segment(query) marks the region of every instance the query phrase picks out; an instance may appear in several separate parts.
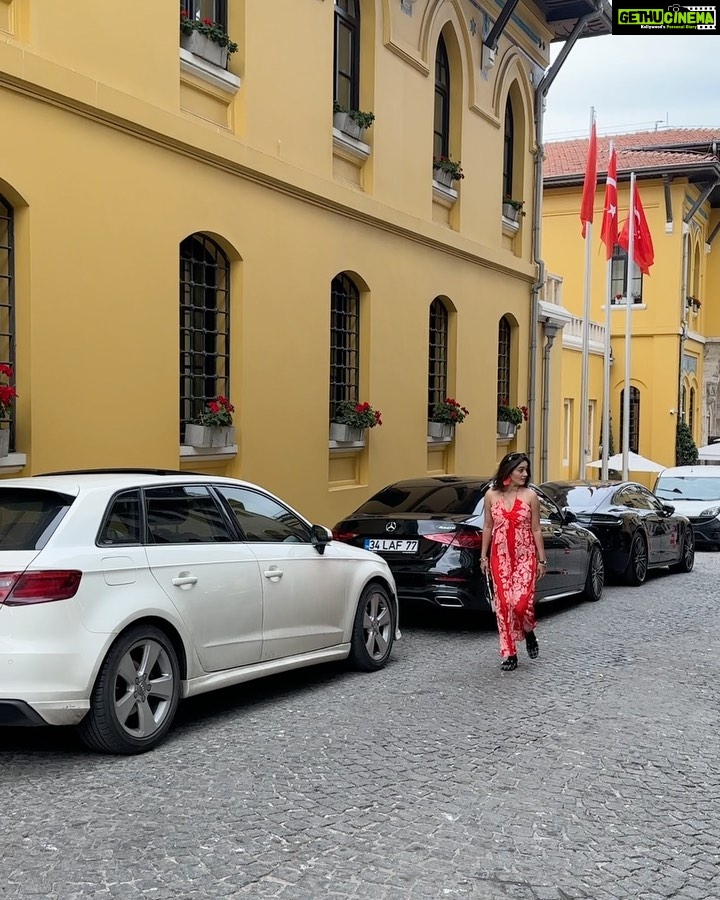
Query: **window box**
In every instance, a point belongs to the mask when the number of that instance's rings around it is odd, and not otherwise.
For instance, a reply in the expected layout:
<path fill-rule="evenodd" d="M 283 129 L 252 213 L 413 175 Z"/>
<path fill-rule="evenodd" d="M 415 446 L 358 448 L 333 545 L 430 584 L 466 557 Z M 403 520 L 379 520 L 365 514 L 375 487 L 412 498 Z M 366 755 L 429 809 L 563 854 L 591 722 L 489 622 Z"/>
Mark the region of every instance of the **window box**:
<path fill-rule="evenodd" d="M 518 427 L 511 422 L 498 420 L 496 425 L 497 429 L 497 434 L 504 437 L 513 438 L 515 435 Z"/>
<path fill-rule="evenodd" d="M 182 48 L 195 55 L 223 69 L 227 67 L 228 53 L 228 46 L 223 47 L 211 40 L 205 35 L 201 34 L 195 30 L 190 34 L 180 34 L 180 44 Z"/>
<path fill-rule="evenodd" d="M 332 422 L 330 424 L 330 440 L 339 443 L 364 443 L 364 429 L 358 428 L 354 428 L 348 425 Z"/>
<path fill-rule="evenodd" d="M 185 436 L 185 444 L 192 447 L 201 448 L 215 448 L 230 447 L 235 445 L 235 426 L 217 427 L 212 427 L 193 424 L 186 425 Z"/>
<path fill-rule="evenodd" d="M 8 457 L 9 452 L 10 436 L 10 432 L 9 428 L 0 428 L 0 458 Z"/>
<path fill-rule="evenodd" d="M 521 214 L 521 210 L 508 201 L 503 201 L 502 210 L 502 216 L 514 222 L 518 222 Z"/>
<path fill-rule="evenodd" d="M 334 127 L 344 134 L 348 135 L 358 141 L 362 141 L 363 136 L 366 128 L 362 127 L 346 112 L 335 112 L 333 116 L 333 123 Z"/>
<path fill-rule="evenodd" d="M 451 440 L 454 436 L 454 426 L 445 423 L 428 421 L 428 437 L 441 440 Z"/>

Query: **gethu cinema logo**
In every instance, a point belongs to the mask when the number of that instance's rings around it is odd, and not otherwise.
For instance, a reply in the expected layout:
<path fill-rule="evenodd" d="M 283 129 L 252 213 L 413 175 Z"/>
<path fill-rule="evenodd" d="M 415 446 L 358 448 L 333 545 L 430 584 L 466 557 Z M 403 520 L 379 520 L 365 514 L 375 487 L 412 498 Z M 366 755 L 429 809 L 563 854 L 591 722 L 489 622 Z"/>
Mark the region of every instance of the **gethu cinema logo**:
<path fill-rule="evenodd" d="M 625 25 L 654 26 L 697 27 L 711 29 L 715 27 L 715 19 L 716 11 L 715 7 L 706 7 L 686 8 L 674 6 L 667 9 L 653 8 L 626 10 L 618 10 L 618 23 Z"/>

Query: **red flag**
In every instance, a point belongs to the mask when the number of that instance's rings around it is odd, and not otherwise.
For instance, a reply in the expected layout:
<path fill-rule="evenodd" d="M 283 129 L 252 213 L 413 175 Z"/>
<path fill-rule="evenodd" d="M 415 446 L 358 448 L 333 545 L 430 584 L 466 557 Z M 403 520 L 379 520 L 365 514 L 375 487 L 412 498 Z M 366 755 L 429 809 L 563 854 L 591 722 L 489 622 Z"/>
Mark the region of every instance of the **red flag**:
<path fill-rule="evenodd" d="M 611 260 L 614 248 L 618 241 L 617 196 L 617 158 L 615 149 L 613 148 L 610 155 L 607 173 L 605 199 L 601 233 L 601 239 L 606 245 L 606 260 Z"/>
<path fill-rule="evenodd" d="M 641 272 L 645 275 L 649 275 L 649 270 L 654 262 L 654 249 L 651 234 L 649 229 L 637 186 L 635 183 L 633 206 L 634 204 L 634 216 L 633 257 Z M 629 234 L 629 220 L 626 220 L 616 242 L 627 251 Z"/>
<path fill-rule="evenodd" d="M 597 146 L 596 125 L 593 119 L 589 144 L 587 161 L 582 196 L 580 215 L 582 226 L 582 237 L 585 238 L 587 222 L 592 223 L 593 217 L 595 195 L 597 184 Z"/>

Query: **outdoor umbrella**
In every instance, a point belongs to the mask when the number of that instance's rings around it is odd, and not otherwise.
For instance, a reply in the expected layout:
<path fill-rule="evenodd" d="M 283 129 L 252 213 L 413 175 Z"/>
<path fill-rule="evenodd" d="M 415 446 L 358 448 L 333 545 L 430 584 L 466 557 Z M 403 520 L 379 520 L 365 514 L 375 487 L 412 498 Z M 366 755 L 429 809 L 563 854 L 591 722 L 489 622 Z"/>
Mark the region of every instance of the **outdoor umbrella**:
<path fill-rule="evenodd" d="M 644 457 L 629 450 L 628 455 L 628 470 L 635 472 L 658 472 L 663 471 L 667 467 Z M 618 471 L 621 471 L 623 467 L 623 455 L 619 453 L 608 458 L 608 468 Z M 587 463 L 587 466 L 595 468 L 602 468 L 602 460 L 598 460 Z"/>

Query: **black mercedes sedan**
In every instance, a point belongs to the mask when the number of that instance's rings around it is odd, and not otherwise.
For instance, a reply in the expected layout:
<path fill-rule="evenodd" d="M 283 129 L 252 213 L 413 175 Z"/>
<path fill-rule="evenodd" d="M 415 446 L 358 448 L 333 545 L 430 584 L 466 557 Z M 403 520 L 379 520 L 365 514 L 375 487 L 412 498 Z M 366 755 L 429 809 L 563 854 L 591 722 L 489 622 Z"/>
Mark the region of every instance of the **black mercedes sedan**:
<path fill-rule="evenodd" d="M 488 611 L 484 577 L 480 570 L 484 496 L 491 483 L 491 477 L 462 477 L 449 475 L 422 477 L 393 483 L 379 491 L 333 529 L 335 539 L 374 551 L 385 558 L 394 576 L 401 601 L 422 601 L 443 607 Z M 595 536 L 575 522 L 573 513 L 565 513 L 538 491 L 545 548 L 548 561 L 547 574 L 538 581 L 537 600 L 549 600 L 581 593 L 589 600 L 596 601 L 602 596 L 604 573 L 601 549 Z"/>
<path fill-rule="evenodd" d="M 578 480 L 570 481 L 545 482 L 540 487 L 561 509 L 574 512 L 578 522 L 593 532 L 600 539 L 607 573 L 624 578 L 631 585 L 640 585 L 645 581 L 649 569 L 669 566 L 673 572 L 690 572 L 694 566 L 695 546 L 692 526 L 686 517 L 676 514 L 673 506 L 663 502 L 642 485 L 634 482 L 601 481 L 596 482 Z"/>

